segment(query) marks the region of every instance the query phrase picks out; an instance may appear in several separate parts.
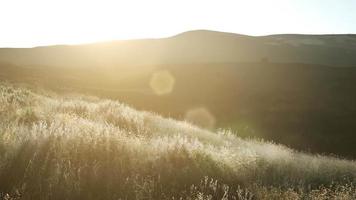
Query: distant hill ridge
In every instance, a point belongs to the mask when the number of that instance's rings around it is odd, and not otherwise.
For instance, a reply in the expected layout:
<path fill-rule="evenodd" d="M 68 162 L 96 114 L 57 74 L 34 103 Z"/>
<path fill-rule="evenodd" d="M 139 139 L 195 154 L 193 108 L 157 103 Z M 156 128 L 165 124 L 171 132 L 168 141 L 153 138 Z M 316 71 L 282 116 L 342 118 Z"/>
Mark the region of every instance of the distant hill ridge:
<path fill-rule="evenodd" d="M 307 35 L 289 34 L 262 36 L 250 36 L 231 33 L 203 30 L 196 30 L 182 33 L 168 38 L 156 39 L 127 40 L 78 45 L 61 45 L 30 48 L 6 48 L 0 49 L 0 61 L 19 65 L 36 66 L 87 67 L 111 67 L 117 68 L 124 66 L 179 64 L 204 63 L 221 63 L 254 62 L 265 61 L 283 63 L 300 63 L 326 65 L 340 67 L 351 67 L 356 66 L 356 35 L 351 34 L 337 35 Z"/>

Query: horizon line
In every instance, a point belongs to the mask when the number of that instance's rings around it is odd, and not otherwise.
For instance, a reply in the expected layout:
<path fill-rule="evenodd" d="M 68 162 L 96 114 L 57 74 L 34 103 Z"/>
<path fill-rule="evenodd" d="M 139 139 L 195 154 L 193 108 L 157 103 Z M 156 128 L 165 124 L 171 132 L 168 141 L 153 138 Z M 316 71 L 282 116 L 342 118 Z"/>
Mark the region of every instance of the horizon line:
<path fill-rule="evenodd" d="M 188 33 L 197 32 L 207 32 L 216 33 L 229 34 L 238 36 L 253 37 L 257 38 L 261 37 L 282 36 L 356 36 L 356 33 L 316 33 L 318 34 L 310 33 L 277 33 L 273 34 L 253 35 L 236 33 L 234 32 L 222 31 L 207 29 L 195 29 L 191 30 L 185 31 L 165 37 L 148 37 L 125 39 L 105 39 L 101 40 L 84 42 L 76 43 L 58 43 L 50 44 L 38 45 L 22 47 L 0 46 L 0 49 L 30 49 L 47 47 L 66 46 L 73 46 L 90 45 L 101 44 L 105 43 L 118 42 L 146 40 L 152 40 L 167 39 L 177 37 Z"/>

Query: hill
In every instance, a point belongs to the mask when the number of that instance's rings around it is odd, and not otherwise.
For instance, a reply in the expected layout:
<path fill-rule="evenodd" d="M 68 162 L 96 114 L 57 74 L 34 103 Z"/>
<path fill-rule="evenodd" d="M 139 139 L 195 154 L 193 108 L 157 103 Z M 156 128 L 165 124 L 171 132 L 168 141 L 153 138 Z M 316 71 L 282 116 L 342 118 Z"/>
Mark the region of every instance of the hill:
<path fill-rule="evenodd" d="M 137 111 L 118 102 L 95 97 L 71 94 L 59 94 L 37 89 L 27 89 L 23 86 L 16 86 L 0 83 L 0 198 L 5 199 L 168 199 L 176 198 L 189 199 L 341 199 L 355 199 L 356 162 L 330 157 L 306 154 L 295 151 L 284 146 L 262 141 L 242 139 L 227 131 L 213 132 L 199 128 L 188 123 L 164 118 L 148 112 Z"/>
<path fill-rule="evenodd" d="M 127 70 L 104 70 L 51 68 L 43 67 L 27 67 L 8 64 L 0 64 L 0 79 L 9 81 L 26 83 L 56 90 L 58 92 L 79 92 L 120 101 L 132 105 L 138 109 L 151 111 L 180 120 L 187 120 L 188 111 L 204 108 L 214 117 L 214 124 L 209 128 L 230 128 L 240 136 L 262 138 L 278 142 L 300 150 L 309 151 L 317 153 L 335 154 L 351 158 L 356 158 L 354 147 L 356 140 L 354 133 L 356 126 L 354 122 L 356 114 L 355 94 L 356 84 L 356 68 L 342 68 L 314 65 L 301 64 L 255 63 L 226 63 L 220 64 L 161 65 Z M 159 74 L 166 71 L 174 80 L 171 90 L 165 94 L 157 94 L 150 83 L 155 74 Z M 206 126 L 198 122 L 198 125 Z"/>
<path fill-rule="evenodd" d="M 253 137 L 276 141 L 296 149 L 320 154 L 334 154 L 348 158 L 356 159 L 354 148 L 356 141 L 354 131 L 356 127 L 356 67 L 355 54 L 356 44 L 355 35 L 276 35 L 257 37 L 228 33 L 201 30 L 186 32 L 169 38 L 120 41 L 81 45 L 64 45 L 23 49 L 0 49 L 0 80 L 27 83 L 63 92 L 71 91 L 108 98 L 131 105 L 140 110 L 152 111 L 166 117 L 170 117 L 180 120 L 188 120 L 198 125 L 213 129 L 218 128 L 231 129 L 242 137 Z M 204 115 L 205 122 L 194 121 L 195 115 Z M 152 81 L 158 74 L 158 85 L 152 87 Z M 168 75 L 168 82 L 165 82 L 164 74 Z M 163 93 L 156 89 L 163 89 Z"/>
<path fill-rule="evenodd" d="M 50 66 L 86 68 L 90 67 L 109 68 L 119 69 L 128 65 L 133 66 L 183 64 L 210 63 L 258 62 L 266 59 L 271 62 L 281 63 L 302 63 L 335 66 L 339 67 L 352 66 L 356 66 L 356 35 L 276 35 L 257 37 L 227 33 L 203 30 L 186 32 L 169 38 L 117 41 L 99 43 L 82 45 L 64 45 L 30 48 L 6 48 L 0 49 L 0 61 L 26 66 Z"/>

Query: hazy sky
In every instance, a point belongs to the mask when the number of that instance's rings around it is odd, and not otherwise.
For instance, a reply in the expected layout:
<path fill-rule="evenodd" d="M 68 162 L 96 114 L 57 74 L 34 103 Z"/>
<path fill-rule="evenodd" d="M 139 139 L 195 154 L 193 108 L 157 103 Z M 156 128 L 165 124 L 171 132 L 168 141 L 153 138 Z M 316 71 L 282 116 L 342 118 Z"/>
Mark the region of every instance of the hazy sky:
<path fill-rule="evenodd" d="M 0 47 L 28 47 L 52 44 L 65 44 L 82 43 L 107 40 L 166 37 L 190 30 L 199 29 L 207 29 L 253 35 L 260 35 L 286 33 L 321 34 L 330 33 L 356 33 L 356 0 L 228 0 L 125 0 L 0 0 Z"/>

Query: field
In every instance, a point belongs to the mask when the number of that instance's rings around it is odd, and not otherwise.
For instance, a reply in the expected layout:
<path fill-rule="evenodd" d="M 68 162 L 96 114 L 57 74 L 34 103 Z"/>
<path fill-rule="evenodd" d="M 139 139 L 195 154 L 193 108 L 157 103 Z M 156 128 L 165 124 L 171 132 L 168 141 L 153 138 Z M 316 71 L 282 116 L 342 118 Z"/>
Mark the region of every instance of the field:
<path fill-rule="evenodd" d="M 329 156 L 313 155 L 293 150 L 284 146 L 263 140 L 241 139 L 233 132 L 226 130 L 210 131 L 199 128 L 186 122 L 165 118 L 153 113 L 136 110 L 117 101 L 71 93 L 59 94 L 50 91 L 32 88 L 28 86 L 11 84 L 2 82 L 0 88 L 0 199 L 6 200 L 21 199 L 183 199 L 329 199 L 356 199 L 356 162 Z"/>

